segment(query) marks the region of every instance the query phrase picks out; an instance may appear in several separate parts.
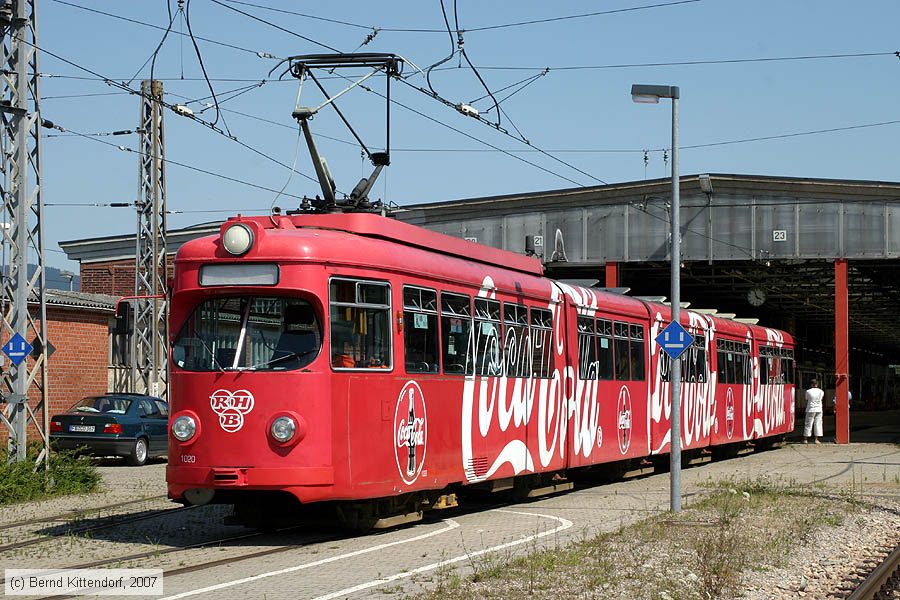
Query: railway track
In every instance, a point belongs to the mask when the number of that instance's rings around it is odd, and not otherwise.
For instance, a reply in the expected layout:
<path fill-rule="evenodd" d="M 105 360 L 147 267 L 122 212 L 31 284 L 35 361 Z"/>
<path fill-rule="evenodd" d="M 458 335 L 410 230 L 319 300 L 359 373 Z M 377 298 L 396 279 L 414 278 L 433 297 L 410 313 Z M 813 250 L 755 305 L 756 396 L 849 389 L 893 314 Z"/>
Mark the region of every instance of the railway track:
<path fill-rule="evenodd" d="M 64 569 L 84 569 L 100 567 L 148 558 L 153 558 L 198 549 L 218 547 L 231 542 L 244 541 L 255 538 L 261 538 L 291 531 L 300 528 L 296 526 L 268 532 L 259 532 L 247 533 L 210 540 L 187 546 L 148 551 L 117 558 L 113 560 L 106 559 L 59 568 Z M 167 577 L 195 572 L 248 560 L 266 557 L 296 550 L 306 545 L 327 542 L 341 539 L 341 535 L 327 534 L 312 535 L 298 543 L 293 543 L 242 554 L 237 556 L 223 558 L 172 569 L 164 570 L 163 574 Z M 54 595 L 38 600 L 64 600 L 78 596 L 64 596 Z M 0 579 L 0 586 L 5 583 Z"/>
<path fill-rule="evenodd" d="M 96 507 L 84 509 L 77 509 L 45 517 L 40 517 L 8 523 L 0 524 L 0 531 L 21 527 L 37 523 L 62 521 L 93 514 L 150 501 L 165 499 L 167 495 L 157 495 Z"/>
<path fill-rule="evenodd" d="M 848 600 L 867 600 L 900 598 L 900 544 L 898 544 L 881 563 L 877 565 L 849 596 Z"/>
<path fill-rule="evenodd" d="M 109 517 L 109 522 L 97 523 L 85 526 L 66 528 L 53 535 L 44 535 L 0 546 L 0 554 L 14 550 L 58 539 L 63 536 L 70 535 L 80 535 L 155 518 L 163 515 L 168 516 L 197 508 L 193 505 L 175 508 L 148 512 L 143 514 L 119 515 L 124 518 Z"/>

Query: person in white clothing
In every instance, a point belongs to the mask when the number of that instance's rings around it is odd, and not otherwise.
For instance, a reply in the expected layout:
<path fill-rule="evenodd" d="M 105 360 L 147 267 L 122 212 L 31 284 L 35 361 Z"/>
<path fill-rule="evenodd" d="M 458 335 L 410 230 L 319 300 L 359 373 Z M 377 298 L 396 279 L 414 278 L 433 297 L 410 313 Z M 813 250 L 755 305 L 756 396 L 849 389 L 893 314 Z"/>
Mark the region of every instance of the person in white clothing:
<path fill-rule="evenodd" d="M 822 425 L 823 405 L 824 391 L 820 388 L 817 380 L 813 379 L 811 383 L 811 387 L 805 391 L 806 403 L 806 413 L 804 429 L 804 443 L 808 443 L 808 440 L 811 435 L 815 436 L 815 443 L 819 445 L 822 434 Z"/>
<path fill-rule="evenodd" d="M 849 389 L 848 392 L 848 406 L 850 405 L 849 404 L 852 400 L 852 393 Z M 836 392 L 833 398 L 833 406 L 836 411 L 836 402 L 837 404 Z"/>

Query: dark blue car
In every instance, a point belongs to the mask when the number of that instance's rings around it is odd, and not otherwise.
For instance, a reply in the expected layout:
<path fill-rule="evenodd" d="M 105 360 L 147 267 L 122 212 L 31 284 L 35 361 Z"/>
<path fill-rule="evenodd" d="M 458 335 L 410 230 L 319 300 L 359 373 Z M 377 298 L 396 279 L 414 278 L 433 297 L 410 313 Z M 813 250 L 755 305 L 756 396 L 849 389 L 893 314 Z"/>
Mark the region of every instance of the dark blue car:
<path fill-rule="evenodd" d="M 168 407 L 166 401 L 148 395 L 110 393 L 99 396 L 86 397 L 73 405 L 66 413 L 52 416 L 50 426 L 51 442 L 56 449 L 78 450 L 100 456 L 124 456 L 129 464 L 136 466 L 143 465 L 150 456 L 167 455 L 168 437 L 167 433 Z"/>

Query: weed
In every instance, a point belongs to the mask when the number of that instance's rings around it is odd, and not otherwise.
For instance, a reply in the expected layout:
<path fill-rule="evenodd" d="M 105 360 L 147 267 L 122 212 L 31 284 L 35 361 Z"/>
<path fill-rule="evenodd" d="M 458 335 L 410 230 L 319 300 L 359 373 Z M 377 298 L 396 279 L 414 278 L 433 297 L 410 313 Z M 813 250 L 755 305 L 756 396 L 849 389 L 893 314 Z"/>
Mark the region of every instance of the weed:
<path fill-rule="evenodd" d="M 0 464 L 0 505 L 30 501 L 60 495 L 88 493 L 99 489 L 100 475 L 87 457 L 76 457 L 69 453 L 55 453 L 50 456 L 48 469 L 36 464 L 36 455 L 32 454 L 23 462 Z"/>

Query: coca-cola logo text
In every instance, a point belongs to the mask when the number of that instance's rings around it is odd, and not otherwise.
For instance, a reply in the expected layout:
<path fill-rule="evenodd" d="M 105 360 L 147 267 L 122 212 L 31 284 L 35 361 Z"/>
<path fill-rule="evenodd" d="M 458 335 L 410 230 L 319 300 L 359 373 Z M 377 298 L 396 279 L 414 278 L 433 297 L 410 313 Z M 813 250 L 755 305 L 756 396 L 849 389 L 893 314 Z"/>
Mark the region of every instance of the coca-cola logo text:
<path fill-rule="evenodd" d="M 418 383 L 414 381 L 408 381 L 400 392 L 396 403 L 393 428 L 394 436 L 394 450 L 397 468 L 401 478 L 406 484 L 413 484 L 422 472 L 426 454 L 428 430 L 426 409 L 424 395 Z"/>

